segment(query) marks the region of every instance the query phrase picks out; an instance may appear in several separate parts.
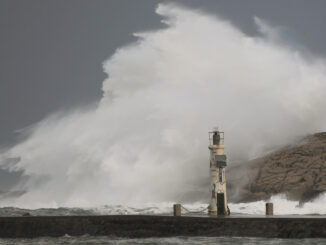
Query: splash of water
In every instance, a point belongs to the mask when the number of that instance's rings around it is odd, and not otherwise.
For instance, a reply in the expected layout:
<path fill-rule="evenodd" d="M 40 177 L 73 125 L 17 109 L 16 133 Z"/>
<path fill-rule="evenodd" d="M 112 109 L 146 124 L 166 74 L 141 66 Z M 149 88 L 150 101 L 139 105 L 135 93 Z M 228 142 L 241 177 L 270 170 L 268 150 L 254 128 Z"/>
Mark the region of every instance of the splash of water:
<path fill-rule="evenodd" d="M 50 116 L 29 129 L 27 139 L 2 153 L 2 158 L 19 157 L 19 161 L 6 167 L 12 170 L 22 170 L 29 178 L 16 187 L 28 191 L 19 198 L 8 201 L 3 200 L 1 204 L 24 207 L 91 206 L 110 204 L 204 200 L 207 196 L 208 168 L 207 131 L 217 124 L 225 131 L 227 153 L 233 161 L 244 161 L 262 154 L 268 148 L 288 143 L 298 136 L 324 129 L 325 123 L 325 88 L 326 68 L 324 60 L 314 57 L 308 60 L 298 51 L 275 40 L 275 30 L 256 17 L 256 22 L 262 33 L 257 38 L 246 35 L 228 22 L 206 14 L 169 4 L 160 4 L 156 11 L 167 25 L 164 29 L 137 34 L 138 41 L 120 49 L 102 65 L 108 77 L 103 83 L 103 97 L 95 109 L 82 109 Z"/>
<path fill-rule="evenodd" d="M 323 194 L 316 199 L 310 202 L 300 205 L 299 201 L 293 201 L 287 200 L 284 195 L 280 194 L 281 195 L 272 196 L 269 201 L 273 203 L 274 207 L 274 214 L 277 215 L 326 215 L 326 208 L 325 204 L 326 198 L 326 194 Z M 261 215 L 265 215 L 265 201 L 255 201 L 257 202 L 245 203 L 230 204 L 230 208 L 234 214 L 244 214 Z"/>

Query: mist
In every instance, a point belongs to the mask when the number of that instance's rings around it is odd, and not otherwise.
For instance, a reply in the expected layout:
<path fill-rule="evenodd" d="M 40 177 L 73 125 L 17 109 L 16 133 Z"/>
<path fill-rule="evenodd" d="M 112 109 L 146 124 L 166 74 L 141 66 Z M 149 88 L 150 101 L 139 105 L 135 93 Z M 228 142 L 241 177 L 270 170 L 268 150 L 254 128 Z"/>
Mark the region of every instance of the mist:
<path fill-rule="evenodd" d="M 2 160 L 2 167 L 12 171 L 22 171 L 26 177 L 13 189 L 26 190 L 25 195 L 9 200 L 1 200 L 0 204 L 23 207 L 93 206 L 108 204 L 132 204 L 154 202 L 189 201 L 205 201 L 209 197 L 208 182 L 209 159 L 207 132 L 217 125 L 225 134 L 225 147 L 228 158 L 228 164 L 243 163 L 281 146 L 292 143 L 297 138 L 313 132 L 325 130 L 326 74 L 325 60 L 319 57 L 307 56 L 282 39 L 281 31 L 255 16 L 254 20 L 261 35 L 248 36 L 229 22 L 211 15 L 172 4 L 159 4 L 156 11 L 166 25 L 164 29 L 154 30 L 136 34 L 138 41 L 117 49 L 115 54 L 103 63 L 103 69 L 109 76 L 103 83 L 103 96 L 97 105 L 53 114 L 23 132 L 28 135 L 24 140 L 10 148 L 1 150 L 0 159 L 18 159 L 15 163 L 7 164 Z"/>

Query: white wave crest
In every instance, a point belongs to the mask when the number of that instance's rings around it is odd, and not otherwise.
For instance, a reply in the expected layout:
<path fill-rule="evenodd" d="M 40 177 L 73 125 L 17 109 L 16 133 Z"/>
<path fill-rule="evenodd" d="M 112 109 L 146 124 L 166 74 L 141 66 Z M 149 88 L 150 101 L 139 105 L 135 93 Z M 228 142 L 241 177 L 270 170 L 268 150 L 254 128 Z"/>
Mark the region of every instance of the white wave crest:
<path fill-rule="evenodd" d="M 29 130 L 27 139 L 7 150 L 2 151 L 0 159 L 13 158 L 21 159 L 16 163 L 7 167 L 11 170 L 22 170 L 28 177 L 16 187 L 27 191 L 17 199 L 1 200 L 1 205 L 35 208 L 67 206 L 74 207 L 97 206 L 112 204 L 134 205 L 140 203 L 155 202 L 206 201 L 208 188 L 208 166 L 207 131 L 217 124 L 225 131 L 226 139 L 225 143 L 230 162 L 237 160 L 245 161 L 262 153 L 265 149 L 290 142 L 297 136 L 325 129 L 326 75 L 325 61 L 314 56 L 308 60 L 299 52 L 270 39 L 266 32 L 273 30 L 264 26 L 262 36 L 252 37 L 245 34 L 228 22 L 206 14 L 169 4 L 160 4 L 157 9 L 167 25 L 164 29 L 138 34 L 138 41 L 120 49 L 102 65 L 108 77 L 103 83 L 103 97 L 95 109 L 81 109 L 67 113 L 58 113 L 45 119 Z M 255 20 L 259 26 L 264 22 Z"/>

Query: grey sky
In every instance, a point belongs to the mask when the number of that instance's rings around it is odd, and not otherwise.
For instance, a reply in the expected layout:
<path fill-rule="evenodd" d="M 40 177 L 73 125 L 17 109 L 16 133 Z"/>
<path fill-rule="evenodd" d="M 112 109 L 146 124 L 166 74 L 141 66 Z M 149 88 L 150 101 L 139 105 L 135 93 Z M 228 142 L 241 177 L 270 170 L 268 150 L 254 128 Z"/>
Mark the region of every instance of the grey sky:
<path fill-rule="evenodd" d="M 133 40 L 132 32 L 150 28 L 155 28 L 160 25 L 159 20 L 153 11 L 157 3 L 149 1 L 92 1 L 39 0 L 24 1 L 0 0 L 0 28 L 1 32 L 0 41 L 0 65 L 1 69 L 0 76 L 0 144 L 6 144 L 12 140 L 14 130 L 27 126 L 39 120 L 48 114 L 56 110 L 90 102 L 101 97 L 101 84 L 106 75 L 102 71 L 102 62 L 110 56 L 116 48 Z"/>
<path fill-rule="evenodd" d="M 0 0 L 0 117 L 0 145 L 7 145 L 13 142 L 16 135 L 14 131 L 34 123 L 51 113 L 60 109 L 88 103 L 98 100 L 101 96 L 101 85 L 105 75 L 102 71 L 102 62 L 112 54 L 116 48 L 134 40 L 132 33 L 142 30 L 153 29 L 161 27 L 159 16 L 155 16 L 154 9 L 160 1 L 138 0 L 72 0 L 68 1 L 64 0 Z M 299 46 L 321 55 L 326 55 L 326 37 L 325 26 L 326 20 L 326 1 L 320 0 L 284 0 L 272 1 L 250 0 L 243 1 L 227 0 L 202 1 L 188 0 L 176 2 L 196 9 L 200 9 L 227 19 L 241 28 L 245 32 L 255 36 L 255 27 L 253 23 L 253 16 L 257 16 L 277 25 L 284 26 L 288 32 L 288 38 Z"/>

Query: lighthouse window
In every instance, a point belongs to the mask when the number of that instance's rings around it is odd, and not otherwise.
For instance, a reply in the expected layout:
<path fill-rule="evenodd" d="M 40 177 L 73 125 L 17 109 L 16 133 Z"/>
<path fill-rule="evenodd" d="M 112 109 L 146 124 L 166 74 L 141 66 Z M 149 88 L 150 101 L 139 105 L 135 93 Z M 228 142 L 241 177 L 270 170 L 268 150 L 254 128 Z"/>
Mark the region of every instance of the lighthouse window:
<path fill-rule="evenodd" d="M 226 155 L 215 155 L 215 160 L 218 161 L 224 161 L 225 163 L 226 159 Z"/>
<path fill-rule="evenodd" d="M 223 181 L 222 174 L 222 168 L 219 168 L 219 182 L 222 183 L 223 182 L 222 179 Z"/>

